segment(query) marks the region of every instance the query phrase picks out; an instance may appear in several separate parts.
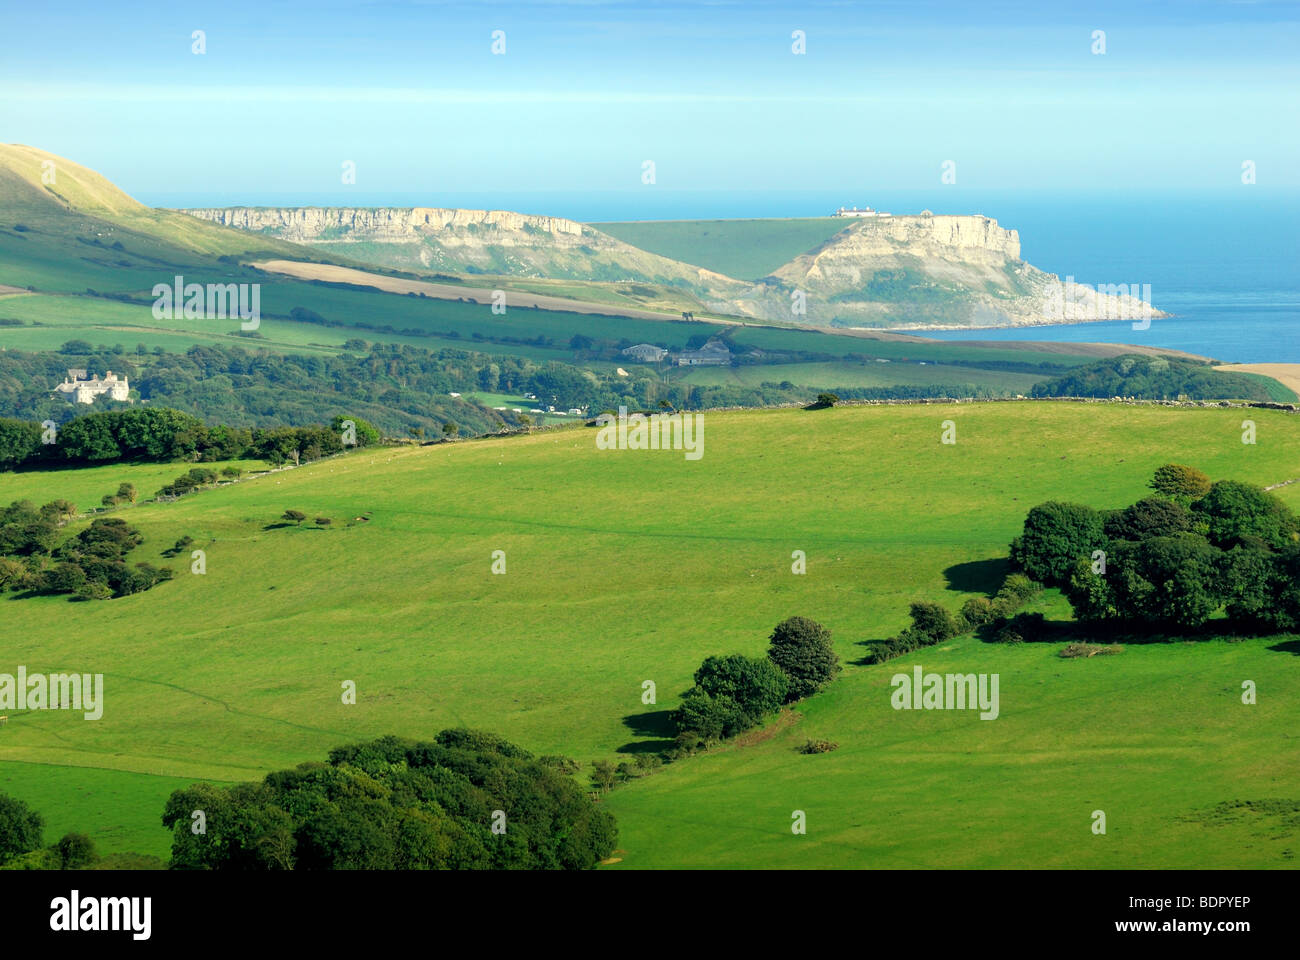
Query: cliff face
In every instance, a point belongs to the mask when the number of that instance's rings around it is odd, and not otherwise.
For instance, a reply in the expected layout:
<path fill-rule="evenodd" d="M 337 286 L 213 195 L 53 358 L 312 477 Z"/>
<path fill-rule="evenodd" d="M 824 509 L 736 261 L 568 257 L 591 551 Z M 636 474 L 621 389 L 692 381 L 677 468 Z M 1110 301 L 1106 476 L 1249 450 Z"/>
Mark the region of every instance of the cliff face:
<path fill-rule="evenodd" d="M 918 257 L 963 260 L 996 263 L 1020 259 L 1020 241 L 1017 231 L 1004 229 L 993 219 L 981 216 L 928 216 L 924 215 L 852 219 L 847 229 L 821 249 L 838 257 L 855 256 L 866 258 L 885 255 L 910 254 Z"/>
<path fill-rule="evenodd" d="M 612 282 L 634 281 L 678 287 L 703 298 L 724 298 L 745 285 L 715 273 L 649 253 L 572 220 L 499 211 L 435 208 L 315 208 L 262 208 L 192 209 L 183 212 L 227 226 L 315 246 L 376 265 L 415 270 L 435 270 L 457 274 L 476 274 Z"/>
<path fill-rule="evenodd" d="M 486 226 L 507 234 L 538 230 L 556 237 L 582 237 L 584 227 L 568 219 L 520 214 L 514 212 L 436 208 L 259 208 L 237 207 L 220 209 L 193 209 L 182 211 L 193 216 L 243 230 L 268 233 L 283 239 L 306 243 L 329 241 L 410 242 L 426 235 Z"/>
<path fill-rule="evenodd" d="M 845 218 L 843 228 L 819 247 L 798 256 L 758 283 L 741 281 L 639 249 L 581 223 L 562 218 L 494 211 L 435 208 L 243 208 L 186 210 L 190 215 L 226 226 L 328 250 L 382 266 L 453 273 L 653 284 L 689 293 L 708 311 L 787 322 L 879 327 L 984 327 L 1162 315 L 1131 292 L 1101 292 L 1066 283 L 1021 261 L 1019 234 L 982 215 Z"/>
<path fill-rule="evenodd" d="M 778 269 L 774 275 L 783 290 L 805 292 L 808 316 L 819 322 L 848 326 L 933 327 L 981 327 L 1163 316 L 1128 291 L 1098 292 L 1078 284 L 1069 284 L 1020 260 L 1020 236 L 985 216 L 901 216 L 857 219 L 830 240 Z"/>

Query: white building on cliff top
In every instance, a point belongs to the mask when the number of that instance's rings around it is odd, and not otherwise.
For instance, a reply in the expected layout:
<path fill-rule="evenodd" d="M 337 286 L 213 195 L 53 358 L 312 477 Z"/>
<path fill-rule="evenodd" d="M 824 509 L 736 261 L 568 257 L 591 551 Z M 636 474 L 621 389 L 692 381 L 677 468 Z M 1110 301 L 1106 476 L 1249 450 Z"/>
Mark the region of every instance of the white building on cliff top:
<path fill-rule="evenodd" d="M 838 217 L 888 217 L 892 215 L 887 212 L 874 210 L 870 206 L 860 209 L 856 207 L 839 207 L 833 216 Z"/>

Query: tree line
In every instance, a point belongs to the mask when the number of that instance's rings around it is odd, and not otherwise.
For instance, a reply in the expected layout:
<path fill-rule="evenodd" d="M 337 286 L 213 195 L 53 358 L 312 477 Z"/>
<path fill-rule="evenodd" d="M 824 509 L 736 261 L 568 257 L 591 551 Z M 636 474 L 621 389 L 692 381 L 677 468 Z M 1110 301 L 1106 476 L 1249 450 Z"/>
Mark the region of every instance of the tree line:
<path fill-rule="evenodd" d="M 1097 398 L 1128 397 L 1156 400 L 1208 400 L 1231 399 L 1254 401 L 1274 400 L 1264 379 L 1230 371 L 1216 371 L 1209 363 L 1158 356 L 1124 355 L 1079 366 L 1055 378 L 1035 384 L 1031 390 L 1032 397 L 1090 397 Z"/>
<path fill-rule="evenodd" d="M 380 441 L 379 431 L 366 421 L 340 415 L 328 426 L 273 427 L 252 429 L 222 425 L 209 426 L 192 415 L 164 407 L 139 407 L 104 411 L 81 416 L 56 429 L 34 422 L 0 418 L 0 469 L 96 465 L 119 462 L 220 461 L 238 459 L 259 459 L 275 464 L 308 461 L 343 451 L 347 445 L 366 446 Z"/>
<path fill-rule="evenodd" d="M 685 692 L 671 719 L 677 733 L 677 750 L 686 753 L 720 739 L 730 738 L 753 727 L 785 705 L 801 700 L 825 688 L 841 670 L 828 628 L 809 618 L 794 615 L 778 624 L 772 632 L 766 657 L 750 657 L 740 654 L 707 657 L 694 674 L 694 685 Z"/>

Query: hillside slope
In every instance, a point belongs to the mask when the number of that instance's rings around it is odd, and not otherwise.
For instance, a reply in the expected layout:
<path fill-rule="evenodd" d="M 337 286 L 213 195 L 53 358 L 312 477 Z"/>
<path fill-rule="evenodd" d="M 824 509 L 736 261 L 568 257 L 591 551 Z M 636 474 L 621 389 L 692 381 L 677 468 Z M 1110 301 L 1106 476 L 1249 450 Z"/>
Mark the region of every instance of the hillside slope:
<path fill-rule="evenodd" d="M 1292 639 L 1141 645 L 1114 657 L 1062 662 L 1055 644 L 987 645 L 966 638 L 880 666 L 859 666 L 863 642 L 897 633 L 914 598 L 952 607 L 997 587 L 1008 543 L 1031 505 L 1054 498 L 1114 508 L 1143 496 L 1152 471 L 1169 460 L 1265 486 L 1300 474 L 1300 417 L 1253 410 L 1263 441 L 1243 458 L 1240 411 L 1030 402 L 706 414 L 704 457 L 689 463 L 678 452 L 597 451 L 590 429 L 418 448 L 367 450 L 169 502 L 119 510 L 146 538 L 134 558 L 176 568 L 177 578 L 145 594 L 95 603 L 2 596 L 9 662 L 35 671 L 74 670 L 105 673 L 105 716 L 93 723 L 59 710 L 12 715 L 0 732 L 0 789 L 44 809 L 59 828 L 87 830 L 108 849 L 166 850 L 158 814 L 176 778 L 250 779 L 318 757 L 331 747 L 386 733 L 418 737 L 460 723 L 494 730 L 532 751 L 615 761 L 666 746 L 666 718 L 705 655 L 762 652 L 773 624 L 795 613 L 829 625 L 846 670 L 832 688 L 799 708 L 800 721 L 742 747 L 687 760 L 613 792 L 605 801 L 620 819 L 624 866 L 1285 866 L 1295 828 L 1246 820 L 1209 825 L 1203 819 L 1218 803 L 1276 797 L 1300 804 L 1292 706 L 1300 691 Z M 1002 716 L 990 724 L 962 711 L 901 714 L 889 709 L 889 676 L 914 667 L 1002 673 Z M 169 471 L 149 465 L 0 475 L 0 502 L 65 496 L 83 505 L 133 479 L 146 497 Z M 207 553 L 205 576 L 159 553 L 185 534 Z M 281 525 L 277 519 L 289 507 L 335 520 L 330 529 Z M 840 743 L 835 754 L 803 757 L 794 748 L 809 736 Z M 1259 706 L 1240 706 L 1240 680 L 1260 680 Z M 1093 837 L 1088 814 L 1105 807 L 1112 835 Z M 790 812 L 807 811 L 809 835 L 791 836 Z M 943 420 L 957 422 L 958 444 L 938 443 Z M 807 552 L 807 575 L 791 575 L 791 551 Z M 341 703 L 340 685 L 355 680 L 357 704 Z M 87 788 L 112 778 L 114 803 Z M 658 685 L 655 705 L 640 700 L 646 679 Z M 506 574 L 491 573 L 495 550 L 506 554 Z M 1295 508 L 1300 484 L 1276 491 Z"/>
<path fill-rule="evenodd" d="M 277 252 L 286 256 L 310 256 L 306 250 L 272 238 L 249 238 L 247 234 L 208 224 L 195 224 L 193 220 L 171 210 L 149 208 L 127 195 L 103 176 L 68 159 L 26 145 L 0 144 L 0 225 L 11 229 L 16 222 L 28 228 L 28 232 L 72 232 L 108 243 L 131 240 L 167 244 L 186 252 L 211 255 L 243 255 L 254 251 Z"/>

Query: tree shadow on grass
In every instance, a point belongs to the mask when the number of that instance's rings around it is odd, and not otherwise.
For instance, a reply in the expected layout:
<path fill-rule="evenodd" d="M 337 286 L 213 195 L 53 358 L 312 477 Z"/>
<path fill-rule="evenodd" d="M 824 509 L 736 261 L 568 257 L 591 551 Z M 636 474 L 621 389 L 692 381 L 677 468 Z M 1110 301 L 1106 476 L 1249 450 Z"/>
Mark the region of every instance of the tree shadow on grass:
<path fill-rule="evenodd" d="M 983 593 L 989 596 L 995 595 L 1011 570 L 1009 559 L 1003 557 L 957 564 L 946 568 L 943 572 L 947 582 L 947 589 L 957 592 L 968 593 Z"/>
<path fill-rule="evenodd" d="M 621 754 L 636 754 L 659 753 L 673 748 L 676 744 L 675 737 L 676 731 L 672 723 L 670 711 L 660 710 L 650 712 L 627 715 L 622 718 L 623 724 L 639 737 L 650 738 L 630 742 L 617 748 L 615 752 Z"/>
<path fill-rule="evenodd" d="M 849 661 L 850 665 L 855 666 L 869 666 L 876 665 L 876 661 L 874 655 L 874 649 L 878 643 L 880 644 L 891 638 L 877 638 L 873 639 L 855 641 L 855 645 L 861 647 L 865 648 L 866 652 L 860 657 L 854 660 Z"/>
<path fill-rule="evenodd" d="M 1289 653 L 1296 656 L 1300 656 L 1300 639 L 1293 638 L 1272 645 L 1267 649 L 1275 651 Z"/>

